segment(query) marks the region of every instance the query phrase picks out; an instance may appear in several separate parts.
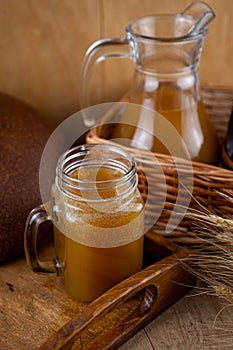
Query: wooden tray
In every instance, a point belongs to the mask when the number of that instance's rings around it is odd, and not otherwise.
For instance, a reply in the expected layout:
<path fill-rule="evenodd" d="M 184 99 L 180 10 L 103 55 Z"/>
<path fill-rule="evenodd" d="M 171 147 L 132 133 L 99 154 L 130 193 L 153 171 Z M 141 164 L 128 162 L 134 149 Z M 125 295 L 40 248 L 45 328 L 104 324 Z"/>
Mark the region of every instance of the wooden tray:
<path fill-rule="evenodd" d="M 41 350 L 58 349 L 70 349 L 73 347 L 79 349 L 115 349 L 160 313 L 185 294 L 194 283 L 194 277 L 189 274 L 183 266 L 184 259 L 188 260 L 189 252 L 174 245 L 169 243 L 164 239 L 151 232 L 146 235 L 145 240 L 145 257 L 144 261 L 145 267 L 142 271 L 132 276 L 108 291 L 84 308 L 82 312 L 67 323 L 51 337 L 41 346 Z M 83 347 L 83 339 L 88 338 L 88 342 Z M 108 321 L 103 319 L 107 315 Z M 90 338 L 90 334 L 95 335 Z"/>
<path fill-rule="evenodd" d="M 166 242 L 166 240 L 152 233 L 148 233 L 145 238 L 145 268 L 141 271 L 115 286 L 84 308 L 82 312 L 67 323 L 43 344 L 40 349 L 46 350 L 53 349 L 71 349 L 74 345 L 74 349 L 115 349 L 123 343 L 155 317 L 187 292 L 194 282 L 194 278 L 187 271 L 182 265 L 184 260 L 183 259 L 187 260 L 189 254 L 187 250 L 179 248 L 172 244 Z M 88 343 L 83 346 L 83 339 L 85 339 L 85 333 L 88 334 Z M 104 322 L 104 327 L 97 324 L 100 321 Z M 104 321 L 105 315 L 108 315 L 108 322 Z M 95 336 L 90 338 L 90 334 Z M 95 332 L 99 327 L 99 331 Z"/>
<path fill-rule="evenodd" d="M 34 349 L 39 348 L 44 350 L 55 349 L 116 349 L 154 318 L 184 295 L 195 283 L 195 278 L 183 267 L 183 262 L 189 263 L 190 252 L 175 245 L 159 235 L 149 232 L 145 237 L 144 269 L 115 286 L 90 304 L 85 305 L 76 301 L 66 294 L 58 278 L 54 276 L 40 275 L 32 272 L 25 264 L 24 259 L 0 266 L 0 282 L 1 308 L 0 319 L 1 323 L 0 332 L 1 345 L 5 350 L 12 349 Z"/>

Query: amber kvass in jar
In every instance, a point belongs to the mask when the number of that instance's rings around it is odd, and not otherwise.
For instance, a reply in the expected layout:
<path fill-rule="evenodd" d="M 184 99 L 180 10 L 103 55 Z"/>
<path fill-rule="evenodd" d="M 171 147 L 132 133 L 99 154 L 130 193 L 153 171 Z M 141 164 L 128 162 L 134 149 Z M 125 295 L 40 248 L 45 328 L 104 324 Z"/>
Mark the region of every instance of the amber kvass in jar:
<path fill-rule="evenodd" d="M 137 188 L 137 181 L 136 166 L 132 157 L 125 151 L 118 147 L 106 145 L 86 145 L 76 147 L 63 155 L 58 162 L 56 180 L 52 190 L 52 209 L 57 266 L 63 282 L 68 291 L 80 301 L 89 302 L 117 283 L 138 271 L 142 268 L 143 258 L 144 210 L 144 203 Z"/>

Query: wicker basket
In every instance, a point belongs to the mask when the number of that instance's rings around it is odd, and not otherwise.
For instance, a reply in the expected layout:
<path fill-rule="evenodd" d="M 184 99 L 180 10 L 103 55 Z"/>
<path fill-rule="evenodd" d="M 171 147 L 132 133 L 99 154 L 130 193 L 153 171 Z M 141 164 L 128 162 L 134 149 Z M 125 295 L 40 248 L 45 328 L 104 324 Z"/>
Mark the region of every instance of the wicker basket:
<path fill-rule="evenodd" d="M 166 234 L 167 236 L 182 242 L 187 241 L 187 232 L 191 229 L 193 222 L 187 219 L 184 214 L 189 206 L 194 209 L 209 210 L 214 214 L 226 217 L 233 215 L 233 205 L 225 195 L 233 198 L 233 172 L 222 168 L 196 162 L 188 162 L 188 161 L 161 154 L 151 154 L 151 152 L 144 151 L 133 148 L 128 148 L 124 146 L 134 157 L 138 166 L 138 170 L 139 182 L 138 187 L 146 203 L 146 225 L 153 226 L 155 231 Z M 215 87 L 208 85 L 202 85 L 202 95 L 205 106 L 209 116 L 213 122 L 221 144 L 225 137 L 233 102 L 233 88 L 225 87 Z M 87 135 L 87 143 L 114 143 L 100 137 L 101 125 L 90 131 Z M 148 183 L 150 184 L 148 191 Z"/>

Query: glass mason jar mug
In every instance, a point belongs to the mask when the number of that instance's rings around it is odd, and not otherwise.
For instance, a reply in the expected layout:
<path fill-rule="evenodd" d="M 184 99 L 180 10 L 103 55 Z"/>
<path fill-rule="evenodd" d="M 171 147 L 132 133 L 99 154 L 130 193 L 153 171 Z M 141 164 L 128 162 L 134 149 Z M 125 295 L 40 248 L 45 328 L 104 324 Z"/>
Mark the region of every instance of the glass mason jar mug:
<path fill-rule="evenodd" d="M 112 57 L 128 58 L 134 62 L 134 76 L 129 93 L 129 101 L 157 111 L 175 127 L 183 139 L 192 160 L 215 164 L 218 163 L 219 151 L 218 141 L 213 126 L 206 113 L 200 94 L 198 68 L 205 36 L 207 35 L 209 22 L 215 17 L 213 10 L 202 1 L 196 1 L 179 14 L 143 17 L 129 23 L 126 27 L 126 36 L 119 38 L 108 38 L 100 40 L 91 45 L 86 54 L 83 64 L 80 93 L 80 101 L 82 108 L 90 106 L 90 88 L 95 64 Z M 154 135 L 162 133 L 166 136 L 167 130 L 163 130 L 158 120 L 147 120 L 142 112 L 134 116 L 134 123 L 137 127 L 127 125 L 133 117 L 129 106 L 117 127 L 115 125 L 113 132 L 107 137 L 114 139 L 126 138 L 133 140 L 133 144 L 140 143 L 142 139 L 141 134 L 148 130 L 147 140 L 143 148 L 149 151 L 167 153 L 166 145 L 162 144 L 158 138 L 151 136 L 151 130 Z M 97 121 L 94 114 L 83 114 L 85 125 L 90 126 L 95 125 Z"/>
<path fill-rule="evenodd" d="M 37 238 L 39 224 L 46 220 L 51 220 L 54 228 L 54 238 L 56 257 L 52 271 L 56 269 L 68 291 L 77 299 L 84 302 L 90 302 L 115 284 L 142 269 L 143 257 L 144 210 L 144 203 L 137 188 L 137 177 L 135 160 L 122 148 L 101 144 L 103 145 L 84 145 L 72 148 L 61 156 L 57 165 L 55 182 L 52 188 L 52 198 L 48 215 L 42 206 L 32 211 L 28 218 L 25 233 L 25 250 L 27 262 L 35 272 L 48 272 L 52 270 L 47 268 L 39 261 L 37 251 Z"/>

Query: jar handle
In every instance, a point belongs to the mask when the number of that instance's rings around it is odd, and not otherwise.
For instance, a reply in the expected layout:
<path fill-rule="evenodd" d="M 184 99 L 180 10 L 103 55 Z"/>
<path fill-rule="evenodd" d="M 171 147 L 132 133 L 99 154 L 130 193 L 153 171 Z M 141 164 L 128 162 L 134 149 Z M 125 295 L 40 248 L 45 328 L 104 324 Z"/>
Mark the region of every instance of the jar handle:
<path fill-rule="evenodd" d="M 27 263 L 31 268 L 35 272 L 52 273 L 56 272 L 56 265 L 53 260 L 44 262 L 40 261 L 38 255 L 37 243 L 38 237 L 39 228 L 42 223 L 48 221 L 52 222 L 50 217 L 45 209 L 44 205 L 40 205 L 32 210 L 29 214 L 26 221 L 25 225 L 24 240 L 24 245 L 25 255 Z"/>
<path fill-rule="evenodd" d="M 95 64 L 107 59 L 112 58 L 130 58 L 130 55 L 128 45 L 128 41 L 127 37 L 122 37 L 118 38 L 111 38 L 101 39 L 93 43 L 88 49 L 85 55 L 84 59 L 81 73 L 80 90 L 80 106 L 83 111 L 82 115 L 84 123 L 88 128 L 96 124 L 97 118 L 94 112 L 90 109 L 85 111 L 85 109 L 91 105 L 90 99 L 91 93 L 90 89 L 93 70 Z"/>

